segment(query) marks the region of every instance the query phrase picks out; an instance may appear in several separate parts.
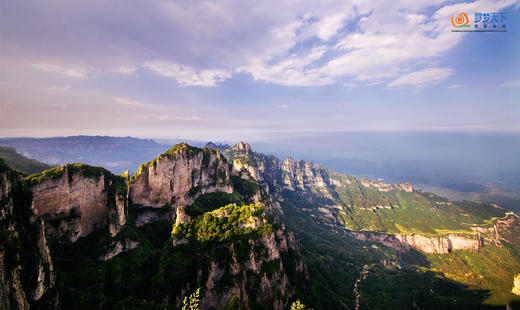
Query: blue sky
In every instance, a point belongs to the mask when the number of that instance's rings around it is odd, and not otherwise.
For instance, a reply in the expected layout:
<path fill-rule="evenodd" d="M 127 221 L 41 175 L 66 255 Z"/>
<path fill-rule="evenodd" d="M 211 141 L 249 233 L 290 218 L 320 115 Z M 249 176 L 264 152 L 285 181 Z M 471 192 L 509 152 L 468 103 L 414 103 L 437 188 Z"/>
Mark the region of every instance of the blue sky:
<path fill-rule="evenodd" d="M 208 140 L 232 140 L 267 141 L 274 135 L 290 132 L 349 131 L 460 131 L 520 132 L 520 12 L 520 1 L 428 1 L 404 0 L 400 1 L 201 1 L 91 1 L 82 4 L 68 1 L 3 1 L 0 5 L 0 136 L 44 136 L 94 134 Z M 470 33 L 452 32 L 451 17 L 467 11 L 471 25 L 474 12 L 506 12 L 506 33 Z"/>

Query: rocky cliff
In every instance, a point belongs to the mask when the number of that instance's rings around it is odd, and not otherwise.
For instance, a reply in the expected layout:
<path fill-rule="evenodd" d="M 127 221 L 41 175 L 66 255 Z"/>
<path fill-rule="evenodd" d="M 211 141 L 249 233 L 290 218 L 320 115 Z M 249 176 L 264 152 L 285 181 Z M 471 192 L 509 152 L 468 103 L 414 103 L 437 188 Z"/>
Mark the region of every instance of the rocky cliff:
<path fill-rule="evenodd" d="M 0 309 L 4 310 L 13 309 L 29 309 L 28 297 L 24 289 L 24 283 L 22 275 L 22 266 L 20 254 L 20 248 L 21 244 L 19 228 L 15 220 L 13 194 L 14 188 L 16 188 L 21 180 L 21 175 L 8 168 L 4 161 L 0 157 Z"/>
<path fill-rule="evenodd" d="M 26 177 L 3 165 L 0 177 L 2 240 L 0 247 L 0 273 L 2 309 L 26 309 L 30 306 L 44 308 L 67 308 L 80 299 L 82 304 L 91 308 L 102 307 L 95 294 L 88 293 L 99 289 L 84 282 L 86 278 L 112 274 L 105 270 L 106 266 L 120 270 L 120 261 L 130 268 L 135 264 L 135 257 L 151 257 L 169 249 L 163 249 L 163 240 L 169 236 L 146 233 L 152 229 L 164 233 L 164 225 L 175 220 L 175 226 L 185 225 L 227 202 L 246 203 L 264 201 L 266 206 L 271 206 L 271 200 L 249 173 L 237 173 L 218 150 L 193 148 L 185 144 L 178 144 L 149 163 L 143 164 L 134 176 L 116 176 L 104 169 L 80 164 L 69 164 Z M 225 261 L 215 257 L 205 266 L 194 264 L 197 271 L 193 278 L 203 291 L 202 307 L 207 309 L 225 305 L 229 299 L 238 300 L 248 309 L 250 305 L 271 303 L 275 309 L 283 309 L 289 301 L 296 280 L 288 277 L 285 269 L 290 268 L 292 274 L 303 273 L 303 263 L 294 237 L 285 230 L 280 222 L 266 234 L 256 234 L 268 221 L 262 205 L 262 217 L 250 218 L 236 227 L 247 234 L 224 240 L 213 240 L 205 246 L 205 251 L 198 251 L 185 259 L 201 261 L 210 253 L 231 254 Z M 150 268 L 157 272 L 158 290 L 173 288 L 155 296 L 166 303 L 180 305 L 181 299 L 191 286 L 190 282 L 182 282 L 186 274 L 177 275 L 172 281 L 160 277 L 162 265 L 156 262 Z M 115 291 L 128 288 L 120 279 L 105 280 Z M 171 246 L 188 247 L 200 241 L 172 239 Z M 69 287 L 84 291 L 79 297 L 69 294 Z M 163 272 L 170 275 L 178 266 L 178 262 Z M 173 283 L 183 283 L 184 288 L 176 291 Z M 105 296 L 103 303 L 113 304 L 109 296 Z M 198 214 L 192 220 L 185 210 Z M 90 271 L 76 268 L 87 265 L 94 270 Z M 214 228 L 220 229 L 227 224 L 218 222 Z M 160 257 L 168 262 L 169 254 Z M 242 146 L 241 151 L 247 151 L 247 146 Z M 126 263 L 126 259 L 133 259 L 132 263 Z"/>
<path fill-rule="evenodd" d="M 388 192 L 393 190 L 409 192 L 413 191 L 412 187 L 409 183 L 397 184 L 388 184 L 383 182 L 349 176 L 335 172 L 321 165 L 301 160 L 296 161 L 291 157 L 286 157 L 282 163 L 274 156 L 267 156 L 253 151 L 248 143 L 240 142 L 231 148 L 226 149 L 223 153 L 232 163 L 235 171 L 238 172 L 245 170 L 266 189 L 269 194 L 273 196 L 275 200 L 282 199 L 281 194 L 283 189 L 319 192 L 329 198 L 334 198 L 338 195 L 334 193 L 336 188 L 345 187 L 353 187 L 355 191 L 363 191 L 363 189 L 374 189 L 381 192 Z"/>
<path fill-rule="evenodd" d="M 266 193 L 273 197 L 275 200 L 280 198 L 281 192 L 283 186 L 281 177 L 280 162 L 276 157 L 253 152 L 250 145 L 248 143 L 240 142 L 234 146 L 225 150 L 223 154 L 232 164 L 234 172 L 238 174 L 245 171 L 254 179 L 261 184 Z"/>
<path fill-rule="evenodd" d="M 204 149 L 194 148 L 182 142 L 159 156 L 151 162 L 142 165 L 136 174 L 132 176 L 129 197 L 133 204 L 146 207 L 160 208 L 168 204 L 173 205 L 191 205 L 197 197 L 203 194 L 215 192 L 222 192 L 231 193 L 233 189 L 230 178 L 230 168 L 226 161 L 219 152 L 208 148 Z"/>
<path fill-rule="evenodd" d="M 74 243 L 78 238 L 84 237 L 96 230 L 109 226 L 113 236 L 126 222 L 125 211 L 126 185 L 121 177 L 114 176 L 105 169 L 77 164 L 67 164 L 27 178 L 26 182 L 32 194 L 31 208 L 35 218 L 41 218 L 45 220 L 47 234 L 55 238 L 65 237 Z"/>
<path fill-rule="evenodd" d="M 85 237 L 97 230 L 110 230 L 114 236 L 126 222 L 125 212 L 126 186 L 122 178 L 113 175 L 105 169 L 76 164 L 69 164 L 23 178 L 24 177 L 5 166 L 1 171 L 0 182 L 2 201 L 0 217 L 2 224 L 2 238 L 7 238 L 6 245 L 0 252 L 1 259 L 2 293 L 12 296 L 5 300 L 7 309 L 26 309 L 29 304 L 34 305 L 58 307 L 59 299 L 55 291 L 56 276 L 52 252 L 48 243 L 75 242 L 81 237 Z"/>
<path fill-rule="evenodd" d="M 210 262 L 197 271 L 198 282 L 203 284 L 200 304 L 202 309 L 220 309 L 233 298 L 240 302 L 245 309 L 250 309 L 256 305 L 262 305 L 266 308 L 277 309 L 286 309 L 289 301 L 294 292 L 291 285 L 295 285 L 295 278 L 289 278 L 288 274 L 298 274 L 305 277 L 305 268 L 295 240 L 293 235 L 287 232 L 281 223 L 274 223 L 265 212 L 262 204 L 258 204 L 245 206 L 229 205 L 204 214 L 202 217 L 191 219 L 184 213 L 182 208 L 177 209 L 177 220 L 172 232 L 173 247 L 205 247 L 205 252 L 210 253 Z M 219 255 L 212 255 L 216 250 L 211 243 L 219 239 Z M 174 298 L 179 305 L 183 296 L 179 295 Z M 222 223 L 221 226 L 215 226 L 215 223 Z"/>
<path fill-rule="evenodd" d="M 388 192 L 392 190 L 400 190 L 412 193 L 413 189 L 409 183 L 397 184 L 388 184 L 383 182 L 361 178 L 357 178 L 341 174 L 333 171 L 321 165 L 310 162 L 306 162 L 302 160 L 294 161 L 292 157 L 287 157 L 283 162 L 281 168 L 283 172 L 283 178 L 285 186 L 290 189 L 294 189 L 307 190 L 315 187 L 327 189 L 350 185 L 353 184 L 366 188 L 372 188 L 382 192 Z"/>
<path fill-rule="evenodd" d="M 0 189 L 1 198 L 0 209 L 0 233 L 1 237 L 0 248 L 0 269 L 1 287 L 3 306 L 7 309 L 29 309 L 29 305 L 44 305 L 52 307 L 58 304 L 57 296 L 53 290 L 55 285 L 55 277 L 54 266 L 48 243 L 47 225 L 44 219 L 36 214 L 31 206 L 32 200 L 32 194 L 21 174 L 4 166 L 0 172 Z M 0 160 L 0 166 L 4 163 Z"/>
<path fill-rule="evenodd" d="M 380 243 L 392 248 L 400 252 L 407 252 L 414 249 L 427 253 L 447 254 L 455 250 L 477 250 L 484 245 L 484 239 L 478 234 L 472 236 L 470 235 L 460 235 L 450 234 L 431 236 L 427 236 L 416 234 L 409 235 L 401 234 L 394 235 L 367 231 L 349 231 L 350 234 L 359 240 Z"/>
<path fill-rule="evenodd" d="M 455 257 L 457 253 L 467 253 L 478 258 L 483 252 L 508 258 L 506 267 L 492 267 L 518 273 L 515 250 L 519 241 L 520 222 L 517 216 L 498 207 L 474 202 L 456 202 L 411 188 L 409 184 L 391 184 L 340 174 L 319 165 L 289 158 L 281 162 L 274 157 L 253 152 L 248 144 L 242 142 L 223 151 L 196 148 L 180 143 L 143 166 L 131 177 L 114 175 L 104 169 L 77 164 L 70 164 L 26 177 L 10 169 L 0 161 L 0 309 L 66 309 L 137 308 L 160 309 L 181 306 L 183 298 L 200 288 L 202 309 L 216 309 L 234 304 L 246 309 L 265 308 L 286 309 L 293 297 L 310 296 L 306 303 L 319 299 L 318 309 L 340 309 L 366 305 L 368 276 L 360 285 L 356 280 L 362 270 L 397 274 L 401 257 L 388 247 L 402 253 L 420 249 L 422 257 Z M 507 279 L 507 291 L 511 289 L 509 273 L 499 279 Z M 357 303 L 352 302 L 354 289 Z M 281 212 L 271 212 L 273 206 Z"/>

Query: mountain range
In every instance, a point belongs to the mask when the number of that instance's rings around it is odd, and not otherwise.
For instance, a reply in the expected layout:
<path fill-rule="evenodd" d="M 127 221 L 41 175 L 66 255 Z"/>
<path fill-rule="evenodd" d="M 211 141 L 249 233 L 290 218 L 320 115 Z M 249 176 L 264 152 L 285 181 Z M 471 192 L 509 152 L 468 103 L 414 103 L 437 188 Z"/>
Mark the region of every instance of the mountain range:
<path fill-rule="evenodd" d="M 393 184 L 341 174 L 321 165 L 287 157 L 282 161 L 275 157 L 254 152 L 249 144 L 241 142 L 233 146 L 209 144 L 204 149 L 181 143 L 140 166 L 135 173 L 116 175 L 103 168 L 82 164 L 67 164 L 30 175 L 12 169 L 0 160 L 0 274 L 2 309 L 181 309 L 184 298 L 199 291 L 201 309 L 286 309 L 297 300 L 314 309 L 472 309 L 518 307 L 520 300 L 520 222 L 519 216 L 496 205 L 471 201 L 455 201 L 414 188 L 408 183 Z"/>
<path fill-rule="evenodd" d="M 128 169 L 135 171 L 142 162 L 149 161 L 168 148 L 168 145 L 161 144 L 149 139 L 142 139 L 130 137 L 88 136 L 71 136 L 67 137 L 35 138 L 0 138 L 0 145 L 10 147 L 15 149 L 22 155 L 29 158 L 33 158 L 44 163 L 55 166 L 67 163 L 84 163 L 92 165 L 105 167 L 115 173 L 119 174 Z"/>

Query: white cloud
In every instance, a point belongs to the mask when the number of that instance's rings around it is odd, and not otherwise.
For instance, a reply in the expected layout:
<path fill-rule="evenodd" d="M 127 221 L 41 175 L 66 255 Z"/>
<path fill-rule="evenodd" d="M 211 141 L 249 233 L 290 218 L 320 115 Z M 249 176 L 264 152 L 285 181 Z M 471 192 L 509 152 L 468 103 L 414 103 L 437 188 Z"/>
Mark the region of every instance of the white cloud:
<path fill-rule="evenodd" d="M 65 109 L 64 106 L 55 104 L 40 104 L 40 108 L 41 107 L 47 110 L 63 110 Z"/>
<path fill-rule="evenodd" d="M 458 84 L 452 84 L 454 85 L 450 85 L 446 88 L 452 89 L 457 88 L 461 88 L 462 86 Z"/>
<path fill-rule="evenodd" d="M 436 82 L 445 79 L 453 74 L 453 70 L 449 68 L 430 68 L 406 74 L 401 76 L 388 84 L 388 87 L 392 87 L 409 85 L 414 86 L 421 87 L 429 83 Z"/>
<path fill-rule="evenodd" d="M 175 79 L 179 84 L 181 86 L 215 86 L 226 79 L 231 77 L 231 73 L 228 71 L 215 69 L 198 71 L 191 67 L 168 62 L 155 60 L 155 61 L 144 62 L 143 66 L 157 74 Z"/>
<path fill-rule="evenodd" d="M 116 97 L 112 99 L 120 104 L 130 106 L 132 106 L 144 108 L 155 108 L 153 109 L 159 108 L 159 106 L 154 104 L 143 103 L 139 101 L 134 100 L 130 98 L 122 97 Z"/>
<path fill-rule="evenodd" d="M 34 9 L 24 14 L 36 24 L 50 24 L 44 32 L 45 38 L 34 37 L 34 30 L 28 25 L 9 28 L 9 42 L 3 46 L 11 55 L 34 53 L 32 60 L 41 55 L 55 55 L 55 59 L 68 59 L 72 65 L 60 64 L 48 59 L 36 65 L 39 70 L 58 73 L 71 77 L 81 78 L 97 73 L 115 73 L 129 76 L 143 67 L 157 74 L 175 79 L 180 86 L 216 86 L 237 72 L 251 74 L 255 80 L 289 86 L 319 86 L 345 81 L 374 81 L 395 79 L 404 74 L 433 66 L 441 66 L 443 58 L 465 38 L 466 34 L 450 32 L 450 17 L 456 12 L 491 8 L 498 11 L 518 2 L 518 0 L 476 0 L 472 2 L 453 3 L 447 0 L 395 0 L 390 6 L 386 1 L 332 0 L 325 3 L 310 0 L 281 2 L 273 0 L 250 3 L 228 0 L 217 2 L 203 0 L 186 3 L 172 2 L 137 3 L 123 7 L 116 2 L 104 5 L 105 14 L 99 15 L 95 2 L 54 6 L 35 5 Z M 69 30 L 60 28 L 60 24 L 73 24 L 85 34 L 80 39 Z M 131 34 L 116 30 L 108 25 L 130 25 Z M 0 25 L 12 24 L 8 11 Z M 48 17 L 55 15 L 61 17 L 55 21 Z"/>
<path fill-rule="evenodd" d="M 55 86 L 44 87 L 40 88 L 40 90 L 49 91 L 61 91 L 70 89 L 70 87 L 68 86 L 59 86 L 53 85 Z"/>
<path fill-rule="evenodd" d="M 137 67 L 131 66 L 119 66 L 112 70 L 116 73 L 124 75 L 130 75 L 134 73 L 137 69 Z"/>
<path fill-rule="evenodd" d="M 348 14 L 348 11 L 344 12 L 323 18 L 318 24 L 318 31 L 317 36 L 321 39 L 325 41 L 329 40 L 330 38 L 334 36 L 343 25 L 343 23 L 346 18 Z"/>
<path fill-rule="evenodd" d="M 177 120 L 190 121 L 196 121 L 201 120 L 201 118 L 197 116 L 177 116 L 173 118 Z"/>
<path fill-rule="evenodd" d="M 360 86 L 358 84 L 350 83 L 344 83 L 343 85 L 350 88 L 355 88 Z"/>
<path fill-rule="evenodd" d="M 157 120 L 162 121 L 171 119 L 168 115 L 164 114 L 150 114 L 143 117 L 146 119 Z"/>
<path fill-rule="evenodd" d="M 518 80 L 514 81 L 506 82 L 501 85 L 502 87 L 511 88 L 516 88 L 520 87 L 520 80 Z"/>
<path fill-rule="evenodd" d="M 49 63 L 40 62 L 33 65 L 35 68 L 41 71 L 55 73 L 59 73 L 70 77 L 77 78 L 83 78 L 87 76 L 87 70 L 81 68 L 75 67 L 65 67 L 60 65 Z"/>
<path fill-rule="evenodd" d="M 326 50 L 325 46 L 318 46 L 309 50 L 305 53 L 298 54 L 294 53 L 275 64 L 271 64 L 267 59 L 257 59 L 249 65 L 239 69 L 239 71 L 251 73 L 255 79 L 274 83 L 287 86 L 314 86 L 331 84 L 333 80 L 321 74 L 318 69 L 311 65 L 322 57 Z"/>
<path fill-rule="evenodd" d="M 279 108 L 284 109 L 288 109 L 289 107 L 289 105 L 287 104 L 282 104 L 284 105 L 280 105 Z"/>
<path fill-rule="evenodd" d="M 416 25 L 421 23 L 426 20 L 426 16 L 425 15 L 417 14 L 409 14 L 405 17 L 407 21 L 407 22 L 412 25 Z"/>

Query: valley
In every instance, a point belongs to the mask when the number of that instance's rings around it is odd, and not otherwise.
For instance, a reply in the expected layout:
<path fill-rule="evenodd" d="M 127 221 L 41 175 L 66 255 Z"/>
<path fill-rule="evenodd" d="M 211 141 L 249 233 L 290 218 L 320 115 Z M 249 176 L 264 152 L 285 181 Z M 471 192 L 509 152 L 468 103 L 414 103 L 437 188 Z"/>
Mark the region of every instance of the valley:
<path fill-rule="evenodd" d="M 474 309 L 518 304 L 520 298 L 512 293 L 515 275 L 520 273 L 520 220 L 516 214 L 494 205 L 470 201 L 454 201 L 413 188 L 410 184 L 392 184 L 340 174 L 321 165 L 287 158 L 281 161 L 275 157 L 254 152 L 249 144 L 241 142 L 225 149 L 197 148 L 181 142 L 151 161 L 141 165 L 135 174 L 115 175 L 104 169 L 81 164 L 68 164 L 28 176 L 10 169 L 5 163 L 2 167 L 2 285 L 7 308 L 19 309 L 76 308 L 80 309 L 105 308 L 175 309 L 181 306 L 183 298 L 200 288 L 200 309 L 285 309 L 296 299 L 315 309 L 342 309 L 425 308 L 438 307 Z"/>

